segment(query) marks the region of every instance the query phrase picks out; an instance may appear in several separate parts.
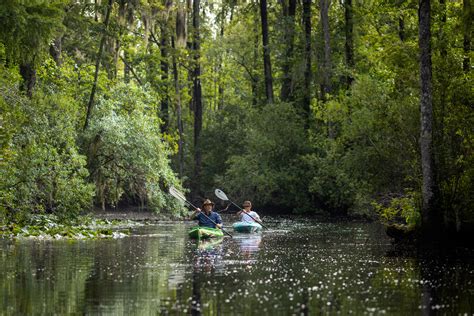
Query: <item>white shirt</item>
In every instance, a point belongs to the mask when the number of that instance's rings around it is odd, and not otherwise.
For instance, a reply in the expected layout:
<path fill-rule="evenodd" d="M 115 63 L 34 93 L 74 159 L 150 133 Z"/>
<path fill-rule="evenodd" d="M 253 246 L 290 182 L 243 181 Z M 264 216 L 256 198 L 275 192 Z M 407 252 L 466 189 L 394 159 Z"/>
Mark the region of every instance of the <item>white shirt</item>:
<path fill-rule="evenodd" d="M 244 222 L 256 222 L 255 220 L 259 221 L 259 217 L 257 213 L 253 211 L 248 212 L 250 213 L 242 212 L 241 214 L 241 218 L 240 220 Z M 253 217 L 254 219 L 251 218 Z"/>

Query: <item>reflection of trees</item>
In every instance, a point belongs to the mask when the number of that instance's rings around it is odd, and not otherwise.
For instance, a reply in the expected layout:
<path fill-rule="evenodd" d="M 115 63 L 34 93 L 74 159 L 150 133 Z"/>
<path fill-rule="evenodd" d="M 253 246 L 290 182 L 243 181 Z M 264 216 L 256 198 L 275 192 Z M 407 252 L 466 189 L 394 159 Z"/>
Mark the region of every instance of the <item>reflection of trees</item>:
<path fill-rule="evenodd" d="M 390 312 L 399 312 L 405 314 L 418 314 L 420 311 L 418 307 L 420 304 L 421 290 L 418 286 L 420 278 L 419 270 L 415 258 L 403 257 L 386 257 L 375 272 L 370 282 L 371 292 L 376 293 L 384 293 L 384 295 L 377 294 L 377 302 L 371 302 L 371 306 L 380 309 L 385 309 L 390 308 Z"/>
<path fill-rule="evenodd" d="M 84 286 L 93 263 L 92 258 L 88 255 L 88 251 L 83 242 L 53 241 L 29 241 L 17 241 L 5 248 L 2 244 L 2 255 L 0 259 L 0 296 L 4 297 L 0 308 L 0 314 L 6 311 L 16 314 L 68 314 L 80 312 L 84 303 Z"/>
<path fill-rule="evenodd" d="M 462 248 L 442 246 L 436 249 L 432 248 L 419 250 L 417 258 L 418 267 L 420 275 L 420 287 L 423 292 L 422 310 L 424 314 L 472 314 L 474 308 L 472 298 L 472 271 L 474 271 L 474 264 L 472 260 L 472 250 Z"/>
<path fill-rule="evenodd" d="M 180 269 L 176 262 L 182 261 L 186 239 L 174 236 L 185 236 L 185 225 L 173 225 L 162 228 L 163 235 L 158 237 L 148 236 L 138 236 L 112 241 L 105 241 L 99 246 L 95 248 L 94 259 L 95 265 L 91 276 L 86 288 L 86 298 L 89 303 L 87 312 L 107 311 L 107 313 L 130 314 L 156 314 L 159 309 L 171 308 L 171 303 L 177 300 L 177 288 L 171 289 L 169 279 L 183 278 L 177 274 L 184 274 L 184 268 Z M 172 286 L 176 286 L 175 282 L 171 282 Z"/>
<path fill-rule="evenodd" d="M 424 305 L 427 313 L 439 312 L 448 314 L 471 313 L 472 309 L 472 257 L 456 254 L 423 254 L 418 251 L 408 256 L 402 252 L 389 256 L 390 245 L 377 239 L 380 234 L 366 225 L 342 225 L 327 224 L 318 226 L 317 230 L 304 228 L 292 231 L 292 236 L 265 233 L 261 242 L 248 248 L 238 238 L 228 239 L 219 245 L 197 244 L 175 236 L 186 236 L 186 225 L 142 228 L 154 231 L 161 230 L 160 236 L 129 237 L 121 240 L 69 241 L 18 241 L 14 243 L 0 241 L 0 314 L 161 314 L 240 314 L 249 315 L 264 308 L 277 310 L 281 314 L 289 313 L 304 314 L 326 313 L 355 314 L 379 313 L 398 314 L 419 314 L 424 311 L 418 305 Z M 256 260 L 247 260 L 248 253 Z"/>
<path fill-rule="evenodd" d="M 10 245 L 0 244 L 0 298 L 0 314 L 68 314 L 99 313 L 104 312 L 114 314 L 157 314 L 162 306 L 166 309 L 172 308 L 165 303 L 177 301 L 176 283 L 172 284 L 176 288 L 170 288 L 169 278 L 184 279 L 185 267 L 175 264 L 182 261 L 186 242 L 184 238 L 178 239 L 174 236 L 186 236 L 185 225 L 166 226 L 166 233 L 157 238 L 152 236 L 132 237 L 118 240 L 56 241 L 18 241 Z"/>
<path fill-rule="evenodd" d="M 201 296 L 200 283 L 198 279 L 198 274 L 195 272 L 193 272 L 192 283 L 192 293 L 191 310 L 191 314 L 194 315 L 201 315 Z"/>
<path fill-rule="evenodd" d="M 386 257 L 375 274 L 371 284 L 374 292 L 383 292 L 384 296 L 379 298 L 377 304 L 381 308 L 391 307 L 391 313 L 416 314 L 427 314 L 440 313 L 457 314 L 472 313 L 471 294 L 465 290 L 472 287 L 470 278 L 466 277 L 473 269 L 473 265 L 467 255 L 456 253 L 456 249 L 447 253 L 443 250 L 433 249 L 421 249 L 402 252 L 396 246 L 396 251 L 388 253 L 395 256 Z"/>

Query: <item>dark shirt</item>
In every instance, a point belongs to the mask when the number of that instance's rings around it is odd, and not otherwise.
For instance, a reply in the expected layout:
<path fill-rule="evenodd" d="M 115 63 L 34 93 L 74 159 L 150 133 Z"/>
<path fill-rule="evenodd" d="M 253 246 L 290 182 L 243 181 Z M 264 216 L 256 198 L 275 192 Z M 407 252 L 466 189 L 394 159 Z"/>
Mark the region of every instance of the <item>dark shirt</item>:
<path fill-rule="evenodd" d="M 196 219 L 198 220 L 199 224 L 199 226 L 209 227 L 212 228 L 216 228 L 216 225 L 209 220 L 205 215 L 204 212 L 201 212 L 196 215 Z M 222 220 L 220 215 L 217 213 L 213 211 L 210 211 L 212 212 L 208 215 L 206 214 L 211 220 L 218 224 L 222 224 Z"/>

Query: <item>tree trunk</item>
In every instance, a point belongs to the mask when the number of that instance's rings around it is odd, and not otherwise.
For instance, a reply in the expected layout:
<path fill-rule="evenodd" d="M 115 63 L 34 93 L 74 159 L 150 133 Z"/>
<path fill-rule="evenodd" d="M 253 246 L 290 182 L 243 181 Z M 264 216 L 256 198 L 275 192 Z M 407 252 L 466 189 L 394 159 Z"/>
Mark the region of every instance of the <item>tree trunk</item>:
<path fill-rule="evenodd" d="M 403 11 L 400 10 L 399 12 L 398 21 L 398 34 L 400 41 L 404 42 L 406 40 L 405 21 L 404 15 Z M 395 8 L 399 8 L 400 7 L 404 4 L 406 0 L 397 0 L 392 4 Z"/>
<path fill-rule="evenodd" d="M 118 74 L 118 64 L 120 57 L 121 44 L 120 39 L 115 39 L 117 40 L 113 41 L 114 46 L 113 49 L 113 63 L 114 64 L 110 65 L 110 78 L 112 79 L 116 79 Z"/>
<path fill-rule="evenodd" d="M 443 88 L 439 90 L 440 95 L 439 106 L 439 117 L 434 116 L 434 121 L 437 125 L 435 124 L 437 131 L 435 137 L 441 144 L 444 143 L 444 123 L 445 111 L 447 100 L 447 89 L 449 85 L 449 80 L 446 65 L 442 63 L 441 67 L 442 67 L 438 74 L 441 87 Z M 439 0 L 440 5 L 441 9 L 441 16 L 440 27 L 438 37 L 438 41 L 439 43 L 441 60 L 446 61 L 447 57 L 447 52 L 448 40 L 446 36 L 446 20 L 447 22 L 446 0 Z M 434 162 L 438 167 L 444 165 L 444 162 L 441 161 L 444 160 L 444 153 L 440 152 L 438 159 L 442 159 Z"/>
<path fill-rule="evenodd" d="M 96 0 L 94 0 L 94 21 L 97 22 L 99 21 L 99 14 L 100 16 L 99 9 L 100 1 Z"/>
<path fill-rule="evenodd" d="M 442 60 L 446 60 L 447 56 L 447 40 L 445 30 L 447 18 L 446 4 L 446 0 L 439 0 L 440 5 L 441 9 L 441 18 L 439 39 L 440 45 L 440 54 L 442 58 Z"/>
<path fill-rule="evenodd" d="M 325 103 L 327 100 L 327 96 L 332 90 L 331 82 L 332 74 L 331 56 L 330 37 L 329 18 L 329 14 L 330 0 L 320 0 L 320 10 L 322 31 L 324 47 L 323 52 L 322 69 L 321 94 L 321 100 Z M 336 135 L 334 125 L 330 117 L 328 120 L 328 136 L 330 139 L 334 139 Z"/>
<path fill-rule="evenodd" d="M 470 65 L 471 43 L 471 35 L 472 29 L 471 31 L 472 19 L 472 8 L 470 2 L 472 0 L 463 0 L 463 49 L 464 53 L 463 64 L 463 72 L 468 73 L 471 67 Z"/>
<path fill-rule="evenodd" d="M 133 6 L 126 0 L 119 0 L 118 2 L 119 6 L 118 11 L 118 24 L 120 28 L 119 37 L 117 40 L 118 43 L 120 38 L 121 40 L 125 31 L 126 35 L 129 30 L 133 30 L 133 19 L 129 17 L 133 15 Z M 126 46 L 122 48 L 119 46 L 123 52 L 123 56 L 124 57 L 120 56 L 120 51 L 117 51 L 117 58 L 122 59 L 123 63 L 123 79 L 125 83 L 130 83 L 130 70 L 129 63 L 130 63 L 128 54 L 127 50 L 128 50 Z M 117 63 L 116 65 L 116 73 L 118 70 Z"/>
<path fill-rule="evenodd" d="M 329 94 L 331 91 L 331 55 L 330 40 L 329 17 L 329 12 L 330 0 L 320 0 L 321 20 L 324 48 L 323 52 L 322 73 L 321 94 L 321 98 L 324 102 L 326 99 L 326 94 Z"/>
<path fill-rule="evenodd" d="M 444 122 L 445 112 L 447 101 L 447 92 L 449 84 L 449 75 L 447 72 L 446 65 L 442 63 L 441 67 L 441 71 L 439 71 L 439 79 L 441 87 L 440 91 L 439 112 L 439 117 L 434 117 L 434 120 L 437 125 L 435 125 L 437 130 L 435 136 L 437 140 L 442 144 L 444 143 Z M 446 0 L 439 0 L 441 8 L 441 17 L 439 35 L 438 41 L 439 43 L 441 60 L 446 61 L 448 54 L 447 50 L 448 44 L 448 39 L 446 35 L 447 10 L 446 5 Z M 437 159 L 442 159 L 434 162 L 438 166 L 444 166 L 444 153 L 440 152 Z"/>
<path fill-rule="evenodd" d="M 289 0 L 288 7 L 286 4 L 286 0 L 282 0 L 284 24 L 284 35 L 283 42 L 286 43 L 286 46 L 283 65 L 282 67 L 283 77 L 280 95 L 281 101 L 287 102 L 291 100 L 292 92 L 292 74 L 290 70 L 291 68 L 294 49 L 295 18 L 296 8 L 296 0 Z"/>
<path fill-rule="evenodd" d="M 26 92 L 26 95 L 30 98 L 32 97 L 34 88 L 35 88 L 36 82 L 36 70 L 33 63 L 26 62 L 20 65 L 20 74 L 23 80 L 23 82 L 21 86 L 20 85 L 21 90 Z"/>
<path fill-rule="evenodd" d="M 161 75 L 162 83 L 165 89 L 164 94 L 161 100 L 161 108 L 160 110 L 161 114 L 161 118 L 163 122 L 161 126 L 161 132 L 163 133 L 168 130 L 169 122 L 169 101 L 168 80 L 169 66 L 168 59 L 168 55 L 169 45 L 168 36 L 167 25 L 161 25 L 160 29 L 161 37 L 161 43 L 160 47 L 161 55 Z"/>
<path fill-rule="evenodd" d="M 261 27 L 262 27 L 263 51 L 265 86 L 267 104 L 272 104 L 274 101 L 272 74 L 270 55 L 269 39 L 268 32 L 267 9 L 267 0 L 260 0 Z"/>
<path fill-rule="evenodd" d="M 252 62 L 253 60 L 253 65 L 252 69 L 257 69 L 258 65 L 257 63 L 258 59 L 259 41 L 258 22 L 258 18 L 255 14 L 254 25 L 254 44 L 253 57 Z M 257 76 L 250 76 L 251 81 L 252 99 L 252 104 L 253 106 L 257 106 L 258 102 L 258 83 L 259 81 Z"/>
<path fill-rule="evenodd" d="M 305 39 L 305 43 L 304 58 L 305 62 L 304 79 L 303 109 L 305 118 L 305 127 L 308 128 L 309 126 L 310 106 L 311 100 L 312 73 L 311 68 L 311 57 L 312 53 L 311 42 L 311 0 L 303 0 L 303 19 Z"/>
<path fill-rule="evenodd" d="M 130 69 L 129 65 L 128 65 L 130 61 L 129 62 L 127 50 L 125 50 L 124 53 L 124 58 L 123 56 L 124 64 L 124 81 L 125 83 L 129 83 L 130 81 Z"/>
<path fill-rule="evenodd" d="M 184 47 L 186 46 L 187 38 L 188 23 L 187 16 L 187 11 L 183 6 L 182 4 L 178 2 L 178 5 L 176 13 L 176 24 L 175 28 L 176 32 L 176 46 L 180 47 Z"/>
<path fill-rule="evenodd" d="M 398 18 L 398 28 L 397 30 L 398 36 L 401 42 L 400 45 L 405 46 L 406 45 L 405 40 L 406 42 L 406 35 L 405 18 L 403 12 L 400 12 Z M 404 81 L 402 77 L 396 75 L 394 84 L 396 91 L 400 92 L 401 93 L 405 93 L 403 92 L 406 88 L 406 84 L 405 79 Z M 404 1 L 405 0 L 399 0 L 398 2 L 393 5 L 398 7 L 402 5 Z M 402 67 L 404 66 L 403 62 L 399 62 L 395 64 L 398 66 L 396 67 Z"/>
<path fill-rule="evenodd" d="M 355 65 L 354 60 L 353 32 L 353 13 L 352 0 L 344 0 L 345 18 L 345 52 L 346 66 L 349 73 L 346 77 L 347 88 L 350 87 L 354 79 L 352 75 L 353 70 Z"/>
<path fill-rule="evenodd" d="M 403 42 L 404 42 L 406 38 L 405 29 L 405 24 L 404 17 L 402 16 L 400 16 L 398 20 L 399 22 L 399 26 L 398 31 L 399 39 Z"/>
<path fill-rule="evenodd" d="M 200 0 L 193 0 L 193 41 L 194 67 L 192 76 L 193 78 L 193 96 L 194 119 L 194 164 L 193 197 L 195 198 L 201 195 L 200 183 L 201 179 L 201 171 L 202 163 L 200 138 L 201 136 L 203 111 L 202 104 L 202 91 L 200 78 L 201 74 L 200 61 L 200 18 L 199 14 L 200 6 Z"/>
<path fill-rule="evenodd" d="M 419 0 L 419 38 L 420 60 L 420 77 L 421 85 L 420 108 L 421 117 L 420 136 L 421 161 L 423 182 L 422 180 L 422 220 L 423 230 L 426 235 L 433 236 L 437 231 L 439 235 L 440 222 L 441 223 L 436 205 L 436 201 L 437 197 L 436 192 L 436 183 L 433 153 L 433 140 L 432 136 L 433 116 L 432 93 L 432 74 L 431 53 L 430 4 L 430 0 Z"/>
<path fill-rule="evenodd" d="M 184 133 L 182 117 L 181 93 L 180 89 L 178 68 L 175 54 L 172 54 L 172 58 L 173 76 L 175 89 L 176 99 L 177 124 L 179 137 L 178 142 L 178 160 L 179 176 L 182 180 L 184 173 Z M 176 48 L 174 40 L 174 37 L 171 37 L 171 42 L 173 50 Z"/>
<path fill-rule="evenodd" d="M 217 77 L 218 85 L 218 104 L 217 108 L 220 110 L 223 109 L 224 105 L 224 85 L 223 81 L 222 70 L 223 56 L 221 55 L 218 60 L 219 60 L 219 63 L 217 67 L 217 73 L 218 79 Z M 226 15 L 226 13 L 225 6 L 223 5 L 221 12 L 220 24 L 220 38 L 222 42 L 224 38 L 225 19 Z"/>
<path fill-rule="evenodd" d="M 94 79 L 88 104 L 86 117 L 85 122 L 83 129 L 85 130 L 88 126 L 94 102 L 95 93 L 97 88 L 97 84 L 99 71 L 105 43 L 107 36 L 108 27 L 110 18 L 110 14 L 112 9 L 113 0 L 108 0 L 108 4 L 107 8 L 106 17 L 105 17 L 102 37 L 99 45 L 99 49 L 96 60 L 95 69 Z"/>

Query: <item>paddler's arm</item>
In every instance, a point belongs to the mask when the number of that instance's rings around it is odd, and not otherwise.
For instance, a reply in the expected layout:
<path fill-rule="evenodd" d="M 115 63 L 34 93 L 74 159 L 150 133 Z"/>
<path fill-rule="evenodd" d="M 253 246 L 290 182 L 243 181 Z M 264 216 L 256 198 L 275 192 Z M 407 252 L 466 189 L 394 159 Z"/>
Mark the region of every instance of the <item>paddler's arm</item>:
<path fill-rule="evenodd" d="M 197 215 L 202 211 L 200 210 L 202 209 L 198 208 L 190 215 L 189 219 L 192 220 L 196 219 Z"/>
<path fill-rule="evenodd" d="M 254 219 L 255 217 L 256 222 L 262 223 L 262 221 L 259 215 L 255 212 L 253 214 Z"/>
<path fill-rule="evenodd" d="M 214 213 L 217 214 L 216 223 L 217 224 L 216 227 L 220 229 L 222 229 L 222 225 L 223 226 L 221 217 L 218 213 Z"/>

